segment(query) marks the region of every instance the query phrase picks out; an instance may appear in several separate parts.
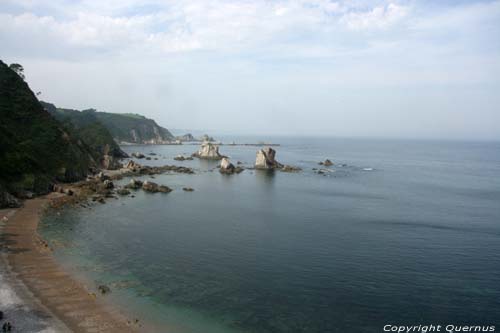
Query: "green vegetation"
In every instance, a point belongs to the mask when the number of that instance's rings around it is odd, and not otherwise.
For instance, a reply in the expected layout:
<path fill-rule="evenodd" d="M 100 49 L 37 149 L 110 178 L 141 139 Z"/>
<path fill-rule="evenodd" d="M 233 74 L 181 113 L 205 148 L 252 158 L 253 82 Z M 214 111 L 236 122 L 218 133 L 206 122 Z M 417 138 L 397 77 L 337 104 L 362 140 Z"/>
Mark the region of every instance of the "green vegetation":
<path fill-rule="evenodd" d="M 98 162 L 106 153 L 114 157 L 126 157 L 126 155 L 119 147 L 106 127 L 98 120 L 96 111 L 92 109 L 85 110 L 80 112 L 76 110 L 58 108 L 52 104 L 41 101 L 41 105 L 55 118 L 75 137 L 81 140 L 90 147 L 93 158 Z"/>
<path fill-rule="evenodd" d="M 101 112 L 94 112 L 97 118 L 110 132 L 114 139 L 119 142 L 140 143 L 161 143 L 167 141 L 174 140 L 174 136 L 166 129 L 160 126 L 153 120 L 137 114 L 120 114 Z"/>
<path fill-rule="evenodd" d="M 21 195 L 26 191 L 41 193 L 49 191 L 52 181 L 75 181 L 85 177 L 90 167 L 95 165 L 91 148 L 82 141 L 75 137 L 49 114 L 42 106 L 21 76 L 0 60 L 0 186 L 17 195 Z"/>
<path fill-rule="evenodd" d="M 173 135 L 166 129 L 157 125 L 155 121 L 138 114 L 127 113 L 121 114 L 102 112 L 98 112 L 94 109 L 89 109 L 81 111 L 69 109 L 58 108 L 49 103 L 41 102 L 47 111 L 71 130 L 75 132 L 76 135 L 84 140 L 94 149 L 101 152 L 103 144 L 109 144 L 113 151 L 113 156 L 121 156 L 119 146 L 114 142 L 143 143 L 162 143 L 174 139 Z"/>

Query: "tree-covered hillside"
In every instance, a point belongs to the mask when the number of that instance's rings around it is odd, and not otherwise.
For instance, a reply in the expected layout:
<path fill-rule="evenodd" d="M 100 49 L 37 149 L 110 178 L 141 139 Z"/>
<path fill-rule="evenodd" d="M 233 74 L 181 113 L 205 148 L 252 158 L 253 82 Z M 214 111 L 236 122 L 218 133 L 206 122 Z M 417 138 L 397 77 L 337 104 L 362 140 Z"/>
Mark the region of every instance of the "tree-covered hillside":
<path fill-rule="evenodd" d="M 0 60 L 0 186 L 13 194 L 22 195 L 28 191 L 38 193 L 47 192 L 54 181 L 74 181 L 84 178 L 87 174 L 90 167 L 96 165 L 91 149 L 81 140 L 72 135 L 44 109 L 21 76 Z"/>
<path fill-rule="evenodd" d="M 110 131 L 112 135 L 118 142 L 160 144 L 175 140 L 174 136 L 166 129 L 160 126 L 153 120 L 137 114 L 120 114 L 101 112 L 96 112 L 95 115 L 106 127 Z"/>
<path fill-rule="evenodd" d="M 128 156 L 119 147 L 106 127 L 100 122 L 96 116 L 96 112 L 92 109 L 80 111 L 69 109 L 58 108 L 54 105 L 43 101 L 41 103 L 44 108 L 75 136 L 82 140 L 91 148 L 94 159 L 99 160 L 106 154 L 119 158 Z"/>

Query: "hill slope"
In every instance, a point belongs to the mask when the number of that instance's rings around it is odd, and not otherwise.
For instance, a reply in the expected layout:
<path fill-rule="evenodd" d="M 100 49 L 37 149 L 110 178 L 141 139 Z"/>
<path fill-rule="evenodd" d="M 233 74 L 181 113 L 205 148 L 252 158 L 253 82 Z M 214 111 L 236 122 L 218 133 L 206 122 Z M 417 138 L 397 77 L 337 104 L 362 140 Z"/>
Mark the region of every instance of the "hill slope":
<path fill-rule="evenodd" d="M 114 139 L 118 142 L 144 144 L 157 144 L 168 143 L 175 139 L 173 135 L 166 129 L 160 126 L 153 120 L 140 115 L 132 114 L 119 114 L 103 112 L 95 112 L 95 115 L 100 122 L 109 130 Z"/>
<path fill-rule="evenodd" d="M 77 110 L 57 108 L 55 105 L 42 101 L 41 103 L 44 108 L 66 128 L 75 136 L 82 140 L 91 148 L 95 160 L 102 160 L 105 155 L 108 155 L 117 158 L 127 157 L 127 154 L 121 150 L 106 127 L 99 121 L 94 110 L 77 111 Z M 110 166 L 103 165 L 106 169 Z"/>
<path fill-rule="evenodd" d="M 15 195 L 22 196 L 28 191 L 36 193 L 43 193 L 49 191 L 53 181 L 75 181 L 85 177 L 90 167 L 96 164 L 90 147 L 81 140 L 71 135 L 67 130 L 44 109 L 26 83 L 4 63 L 0 60 L 0 186 Z"/>

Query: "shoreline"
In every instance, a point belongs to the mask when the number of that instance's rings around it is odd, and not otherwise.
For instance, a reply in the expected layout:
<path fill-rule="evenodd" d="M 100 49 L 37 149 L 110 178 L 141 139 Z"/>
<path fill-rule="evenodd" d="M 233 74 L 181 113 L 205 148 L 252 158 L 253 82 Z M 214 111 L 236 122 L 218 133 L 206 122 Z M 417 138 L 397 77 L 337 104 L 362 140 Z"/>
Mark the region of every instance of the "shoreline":
<path fill-rule="evenodd" d="M 57 263 L 50 250 L 38 234 L 37 229 L 41 217 L 46 207 L 62 196 L 57 193 L 52 193 L 46 196 L 24 201 L 24 207 L 9 211 L 14 211 L 1 228 L 2 250 L 2 256 L 6 264 L 5 280 L 13 287 L 1 292 L 13 294 L 19 300 L 23 307 L 38 315 L 38 321 L 45 320 L 50 328 L 49 332 L 65 332 L 69 330 L 76 333 L 93 332 L 136 332 L 144 327 L 135 324 L 116 308 L 107 304 L 97 296 L 75 277 L 71 275 Z M 5 320 L 10 321 L 16 328 L 16 318 L 9 318 L 9 313 L 5 311 Z M 26 289 L 27 293 L 22 293 L 22 286 Z M 21 285 L 17 288 L 12 286 Z"/>

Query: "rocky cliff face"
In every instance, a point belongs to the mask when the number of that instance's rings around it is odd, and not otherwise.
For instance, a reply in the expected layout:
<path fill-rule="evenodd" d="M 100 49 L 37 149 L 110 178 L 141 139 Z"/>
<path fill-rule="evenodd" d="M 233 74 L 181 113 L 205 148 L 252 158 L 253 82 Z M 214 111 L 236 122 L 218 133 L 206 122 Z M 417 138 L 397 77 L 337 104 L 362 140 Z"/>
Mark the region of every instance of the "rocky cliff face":
<path fill-rule="evenodd" d="M 89 147 L 82 141 L 72 135 L 42 107 L 35 95 L 21 77 L 13 71 L 4 63 L 0 61 L 0 184 L 6 191 L 17 196 L 24 196 L 30 193 L 45 193 L 49 191 L 54 181 L 75 181 L 83 178 L 87 175 L 89 168 L 96 165 Z"/>

